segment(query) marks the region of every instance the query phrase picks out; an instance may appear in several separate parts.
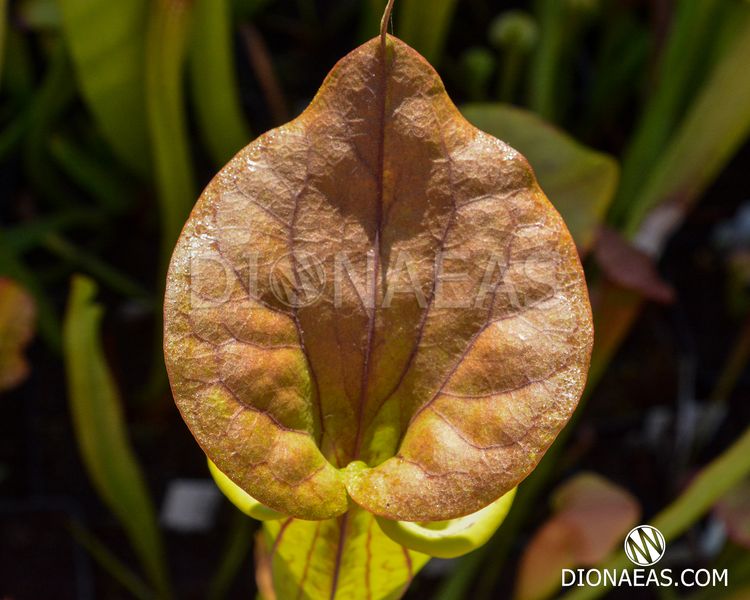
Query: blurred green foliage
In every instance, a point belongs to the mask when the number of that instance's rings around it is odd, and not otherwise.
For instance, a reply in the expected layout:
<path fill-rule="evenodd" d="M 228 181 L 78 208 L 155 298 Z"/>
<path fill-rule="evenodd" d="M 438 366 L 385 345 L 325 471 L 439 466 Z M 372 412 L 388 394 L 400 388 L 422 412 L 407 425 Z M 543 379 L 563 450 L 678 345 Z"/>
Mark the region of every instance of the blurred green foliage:
<path fill-rule="evenodd" d="M 95 303 L 96 285 L 88 278 L 78 276 L 73 279 L 64 325 L 64 349 L 71 414 L 82 457 L 93 484 L 102 498 L 123 526 L 158 596 L 165 599 L 171 595 L 161 536 L 157 523 L 156 514 L 140 467 L 129 442 L 119 394 L 102 352 L 99 329 L 103 311 L 101 306 Z"/>
<path fill-rule="evenodd" d="M 145 177 L 151 170 L 147 121 L 144 71 L 146 67 L 143 32 L 147 19 L 149 0 L 122 0 L 118 2 L 90 2 L 83 0 L 61 0 L 62 20 L 62 32 L 74 64 L 80 91 L 96 121 L 99 130 L 120 161 L 135 172 Z"/>

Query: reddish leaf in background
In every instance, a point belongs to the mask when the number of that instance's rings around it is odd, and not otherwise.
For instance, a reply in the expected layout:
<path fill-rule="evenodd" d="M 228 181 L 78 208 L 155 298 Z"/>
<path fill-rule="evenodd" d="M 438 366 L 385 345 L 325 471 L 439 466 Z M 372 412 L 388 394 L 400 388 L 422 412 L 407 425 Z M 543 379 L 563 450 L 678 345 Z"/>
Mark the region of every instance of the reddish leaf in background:
<path fill-rule="evenodd" d="M 730 492 L 716 504 L 715 514 L 724 524 L 731 540 L 742 547 L 750 549 L 750 481 L 746 481 Z"/>
<path fill-rule="evenodd" d="M 626 289 L 636 291 L 648 299 L 658 302 L 667 304 L 674 301 L 675 294 L 674 289 L 661 278 L 651 257 L 634 246 L 614 230 L 608 227 L 601 227 L 594 248 L 594 255 L 597 263 L 610 281 Z"/>
<path fill-rule="evenodd" d="M 258 138 L 234 158 L 207 187 L 186 224 L 172 257 L 165 300 L 165 357 L 176 402 L 195 437 L 218 468 L 252 496 L 277 511 L 304 519 L 327 519 L 347 512 L 350 498 L 371 513 L 397 520 L 444 520 L 477 511 L 513 488 L 533 469 L 573 411 L 584 386 L 592 342 L 591 314 L 583 274 L 574 244 L 560 216 L 545 198 L 526 160 L 511 147 L 469 125 L 450 101 L 437 74 L 416 52 L 394 37 L 370 41 L 343 58 L 332 70 L 310 107 L 297 119 Z"/>
<path fill-rule="evenodd" d="M 552 500 L 554 515 L 535 534 L 524 551 L 519 569 L 515 596 L 517 600 L 539 600 L 549 597 L 560 587 L 561 569 L 595 564 L 607 557 L 641 516 L 639 502 L 627 491 L 595 473 L 585 473 L 577 476 L 557 489 Z"/>
<path fill-rule="evenodd" d="M 33 336 L 35 328 L 36 310 L 33 298 L 18 284 L 7 278 L 0 278 L 0 391 L 7 390 L 21 383 L 28 376 L 29 366 L 25 359 L 23 352 Z"/>

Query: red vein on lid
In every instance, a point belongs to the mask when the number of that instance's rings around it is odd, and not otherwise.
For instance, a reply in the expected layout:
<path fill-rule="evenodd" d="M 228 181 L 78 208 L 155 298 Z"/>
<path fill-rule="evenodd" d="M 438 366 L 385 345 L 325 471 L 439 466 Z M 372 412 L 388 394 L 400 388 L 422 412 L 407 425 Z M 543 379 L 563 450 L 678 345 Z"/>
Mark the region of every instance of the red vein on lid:
<path fill-rule="evenodd" d="M 361 451 L 364 415 L 367 402 L 369 380 L 375 333 L 378 280 L 380 270 L 381 248 L 381 231 L 383 223 L 384 177 L 385 153 L 385 129 L 387 90 L 387 50 L 385 33 L 383 33 L 381 49 L 379 56 L 378 86 L 380 95 L 379 134 L 377 190 L 376 215 L 376 229 L 372 245 L 374 253 L 374 261 L 371 285 L 371 300 L 372 305 L 369 310 L 367 338 L 360 389 L 359 407 L 353 459 L 357 459 Z M 388 5 L 392 7 L 392 0 Z"/>
<path fill-rule="evenodd" d="M 294 520 L 294 518 L 290 517 L 282 523 L 282 524 L 274 542 L 270 554 L 270 558 L 272 558 L 277 550 L 282 540 L 284 534 L 288 527 Z"/>
<path fill-rule="evenodd" d="M 395 384 L 378 404 L 373 413 L 377 415 L 383 407 L 396 393 L 400 388 L 415 362 L 425 331 L 426 325 L 436 296 L 439 279 L 439 264 L 436 260 L 433 272 L 433 282 L 427 303 L 421 314 L 414 343 L 406 362 Z M 441 237 L 436 255 L 441 256 L 446 248 L 448 236 L 455 222 L 458 211 L 454 188 L 453 160 L 445 142 L 445 136 L 441 129 L 441 144 L 448 168 L 449 179 L 451 188 L 451 198 L 452 208 Z M 440 128 L 437 114 L 433 107 L 436 122 Z"/>
<path fill-rule="evenodd" d="M 309 549 L 306 557 L 304 569 L 300 580 L 297 598 L 299 600 L 303 597 L 304 587 L 308 574 L 311 560 L 319 535 L 320 529 L 322 523 L 320 520 L 316 526 L 315 532 Z"/>
<path fill-rule="evenodd" d="M 338 544 L 334 566 L 332 581 L 330 600 L 334 600 L 337 592 L 343 554 L 343 550 L 345 543 L 345 539 L 347 534 L 350 512 L 346 512 L 339 520 L 339 524 L 340 530 Z"/>
<path fill-rule="evenodd" d="M 312 364 L 312 360 L 304 340 L 304 334 L 299 317 L 299 306 L 295 304 L 292 308 L 292 319 L 297 333 L 299 345 L 307 364 L 314 395 L 314 402 L 318 419 L 318 425 L 319 429 L 317 442 L 320 448 L 325 434 L 325 427 L 320 389 L 316 374 Z M 294 252 L 297 221 L 300 207 L 300 199 L 309 186 L 310 178 L 310 141 L 306 138 L 308 146 L 307 150 L 306 169 L 304 180 L 300 188 L 294 196 L 294 205 L 288 232 L 288 242 L 290 261 L 297 291 L 301 288 L 297 262 Z"/>

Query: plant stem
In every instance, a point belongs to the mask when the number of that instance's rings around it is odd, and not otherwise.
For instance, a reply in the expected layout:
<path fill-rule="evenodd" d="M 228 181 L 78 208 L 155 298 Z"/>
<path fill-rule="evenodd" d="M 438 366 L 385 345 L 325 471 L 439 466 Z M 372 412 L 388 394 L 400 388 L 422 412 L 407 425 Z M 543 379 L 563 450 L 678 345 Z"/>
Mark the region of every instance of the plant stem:
<path fill-rule="evenodd" d="M 380 30 L 381 46 L 384 51 L 386 44 L 387 28 L 390 20 L 395 0 L 389 0 L 384 11 L 381 21 L 380 26 Z"/>
<path fill-rule="evenodd" d="M 241 27 L 241 31 L 249 59 L 259 83 L 262 92 L 276 125 L 280 125 L 288 121 L 290 113 L 287 102 L 278 79 L 271 57 L 261 34 L 252 24 L 246 24 Z"/>
<path fill-rule="evenodd" d="M 521 79 L 522 71 L 526 57 L 525 51 L 517 47 L 508 47 L 503 57 L 501 71 L 498 82 L 497 97 L 501 102 L 512 103 L 514 99 L 518 85 Z"/>

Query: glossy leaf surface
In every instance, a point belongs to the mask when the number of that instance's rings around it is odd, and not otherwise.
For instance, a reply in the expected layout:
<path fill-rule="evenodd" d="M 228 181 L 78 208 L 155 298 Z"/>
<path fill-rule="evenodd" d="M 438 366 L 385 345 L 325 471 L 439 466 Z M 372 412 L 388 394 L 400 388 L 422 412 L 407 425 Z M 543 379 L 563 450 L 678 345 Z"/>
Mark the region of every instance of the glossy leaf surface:
<path fill-rule="evenodd" d="M 326 519 L 346 513 L 350 498 L 370 513 L 396 520 L 426 521 L 456 518 L 480 510 L 517 485 L 534 467 L 574 409 L 585 381 L 592 341 L 590 307 L 575 246 L 561 218 L 542 193 L 526 160 L 509 146 L 469 125 L 450 101 L 437 74 L 415 51 L 393 37 L 384 46 L 375 38 L 338 62 L 309 108 L 298 119 L 257 139 L 230 161 L 203 193 L 182 233 L 172 259 L 165 302 L 165 354 L 175 400 L 197 440 L 220 470 L 258 501 L 279 512 L 303 519 Z"/>
<path fill-rule="evenodd" d="M 506 142 L 523 154 L 529 161 L 543 190 L 563 217 L 579 248 L 584 251 L 588 250 L 613 198 L 618 183 L 619 171 L 616 161 L 610 156 L 587 148 L 562 131 L 530 112 L 513 106 L 501 104 L 469 104 L 461 107 L 462 114 L 474 125 Z"/>

